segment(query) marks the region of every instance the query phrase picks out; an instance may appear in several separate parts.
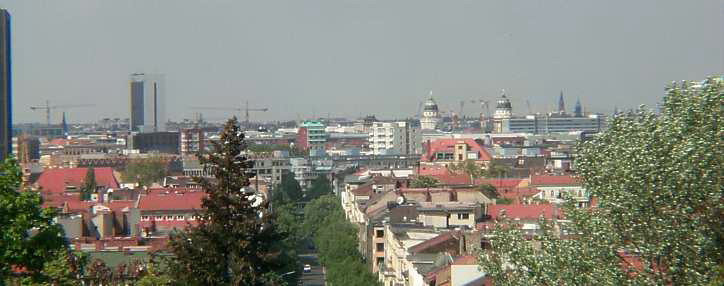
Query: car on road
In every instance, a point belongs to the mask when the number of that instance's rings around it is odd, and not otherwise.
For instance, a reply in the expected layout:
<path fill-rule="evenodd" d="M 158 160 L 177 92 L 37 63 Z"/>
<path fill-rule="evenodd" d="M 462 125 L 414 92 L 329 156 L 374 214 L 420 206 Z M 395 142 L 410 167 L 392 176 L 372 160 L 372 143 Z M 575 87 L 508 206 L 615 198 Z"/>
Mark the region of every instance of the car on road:
<path fill-rule="evenodd" d="M 311 266 L 309 264 L 305 264 L 303 268 L 303 272 L 306 273 L 312 272 L 311 271 Z"/>

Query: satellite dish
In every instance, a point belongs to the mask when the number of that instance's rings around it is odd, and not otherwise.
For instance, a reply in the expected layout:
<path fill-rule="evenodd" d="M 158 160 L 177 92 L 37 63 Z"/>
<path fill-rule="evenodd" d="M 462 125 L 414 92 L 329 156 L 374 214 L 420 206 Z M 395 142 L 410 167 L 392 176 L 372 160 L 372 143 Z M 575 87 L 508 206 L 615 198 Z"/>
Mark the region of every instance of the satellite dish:
<path fill-rule="evenodd" d="M 405 198 L 403 196 L 399 196 L 396 201 L 398 205 L 402 205 L 405 201 Z"/>

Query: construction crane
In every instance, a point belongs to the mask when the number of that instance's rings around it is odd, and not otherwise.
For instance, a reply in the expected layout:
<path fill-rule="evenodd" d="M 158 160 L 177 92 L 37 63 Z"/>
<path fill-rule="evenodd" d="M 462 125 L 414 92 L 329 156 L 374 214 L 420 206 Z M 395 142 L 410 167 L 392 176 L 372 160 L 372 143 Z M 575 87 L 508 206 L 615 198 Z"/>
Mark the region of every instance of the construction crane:
<path fill-rule="evenodd" d="M 34 111 L 41 110 L 45 110 L 46 114 L 46 122 L 49 127 L 51 123 L 50 116 L 51 109 L 63 109 L 81 107 L 91 107 L 95 105 L 89 104 L 67 105 L 61 105 L 51 106 L 49 102 L 49 101 L 46 100 L 45 106 L 31 106 L 30 109 Z"/>
<path fill-rule="evenodd" d="M 461 101 L 460 102 L 460 110 L 459 114 L 458 114 L 460 118 L 463 118 L 464 117 L 463 114 L 465 101 L 463 100 Z"/>
<path fill-rule="evenodd" d="M 474 99 L 469 101 L 471 102 L 469 103 L 480 103 L 481 107 L 481 108 L 485 108 L 487 117 L 490 117 L 489 101 L 484 99 Z"/>
<path fill-rule="evenodd" d="M 239 108 L 217 107 L 193 107 L 191 108 L 202 110 L 225 110 L 236 111 L 240 112 L 244 111 L 244 127 L 248 129 L 249 125 L 250 116 L 249 113 L 252 112 L 265 112 L 269 110 L 268 108 L 251 108 L 250 109 L 249 104 L 247 100 L 245 108 Z"/>

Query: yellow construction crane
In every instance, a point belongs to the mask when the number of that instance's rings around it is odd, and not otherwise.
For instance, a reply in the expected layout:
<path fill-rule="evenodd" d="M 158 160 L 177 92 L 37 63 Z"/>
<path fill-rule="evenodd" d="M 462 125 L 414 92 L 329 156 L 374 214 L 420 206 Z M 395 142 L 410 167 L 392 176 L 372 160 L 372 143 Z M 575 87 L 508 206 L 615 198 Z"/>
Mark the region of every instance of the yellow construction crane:
<path fill-rule="evenodd" d="M 221 107 L 192 107 L 193 109 L 202 110 L 225 110 L 236 111 L 240 112 L 244 111 L 244 127 L 248 129 L 249 125 L 250 116 L 249 113 L 252 112 L 265 112 L 269 110 L 269 108 L 251 108 L 249 107 L 249 103 L 247 100 L 245 108 L 241 108 Z"/>
<path fill-rule="evenodd" d="M 89 104 L 67 105 L 59 105 L 51 106 L 49 102 L 49 101 L 46 100 L 46 102 L 44 106 L 31 106 L 30 109 L 34 111 L 39 110 L 45 110 L 46 114 L 46 122 L 49 127 L 50 125 L 50 115 L 51 109 L 63 109 L 81 107 L 91 107 L 95 105 Z"/>

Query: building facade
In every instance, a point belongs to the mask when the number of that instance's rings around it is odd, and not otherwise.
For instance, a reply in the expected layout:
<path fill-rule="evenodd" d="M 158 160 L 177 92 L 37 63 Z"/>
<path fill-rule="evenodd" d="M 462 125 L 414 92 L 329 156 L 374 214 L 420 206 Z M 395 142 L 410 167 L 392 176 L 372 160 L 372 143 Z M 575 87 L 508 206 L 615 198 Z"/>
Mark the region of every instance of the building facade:
<path fill-rule="evenodd" d="M 3 40 L 0 40 L 0 162 L 8 157 L 12 151 L 12 138 L 13 134 L 12 129 L 12 91 L 11 87 L 12 83 L 11 74 L 11 54 L 10 15 L 8 11 L 0 8 L 0 36 Z"/>
<path fill-rule="evenodd" d="M 128 138 L 128 149 L 135 149 L 142 153 L 155 152 L 171 154 L 179 154 L 180 144 L 179 140 L 180 138 L 179 132 L 154 132 L 150 133 L 139 133 L 131 134 Z"/>
<path fill-rule="evenodd" d="M 181 155 L 193 155 L 205 151 L 205 136 L 203 130 L 196 128 L 191 128 L 187 129 L 180 129 L 180 151 Z"/>
<path fill-rule="evenodd" d="M 544 115 L 529 115 L 523 118 L 508 118 L 500 120 L 500 132 L 505 133 L 525 133 L 540 134 L 564 132 L 584 131 L 591 132 L 602 132 L 606 127 L 606 116 L 598 114 L 592 114 L 582 117 L 564 116 L 553 114 L 548 114 Z"/>
<path fill-rule="evenodd" d="M 374 155 L 397 155 L 422 154 L 422 136 L 419 128 L 413 127 L 407 122 L 375 122 L 370 129 L 369 138 L 369 147 L 372 151 Z"/>
<path fill-rule="evenodd" d="M 314 157 L 320 157 L 325 156 L 326 144 L 328 136 L 325 130 L 325 125 L 319 121 L 304 121 L 299 128 L 297 142 L 299 150 L 309 151 L 309 156 Z"/>
<path fill-rule="evenodd" d="M 165 109 L 165 93 L 164 76 L 160 74 L 153 74 L 135 73 L 130 75 L 130 127 L 131 131 L 146 132 L 156 132 L 165 131 L 165 124 L 167 120 Z"/>

